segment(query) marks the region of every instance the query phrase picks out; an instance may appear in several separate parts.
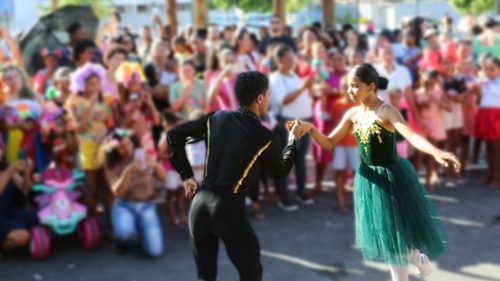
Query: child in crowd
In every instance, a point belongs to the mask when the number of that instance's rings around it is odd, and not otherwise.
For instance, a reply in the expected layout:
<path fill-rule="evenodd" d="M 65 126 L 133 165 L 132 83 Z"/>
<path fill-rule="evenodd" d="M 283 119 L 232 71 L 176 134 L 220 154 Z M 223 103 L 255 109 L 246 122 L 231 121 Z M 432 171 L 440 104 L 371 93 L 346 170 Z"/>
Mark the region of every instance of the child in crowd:
<path fill-rule="evenodd" d="M 409 110 L 407 105 L 404 101 L 402 92 L 400 88 L 396 87 L 389 87 L 388 92 L 390 106 L 391 105 L 397 109 L 398 109 L 402 116 L 405 121 L 409 120 L 408 119 Z M 405 159 L 409 157 L 410 148 L 407 140 L 398 133 L 396 135 L 396 146 L 397 152 L 399 156 Z"/>
<path fill-rule="evenodd" d="M 462 105 L 465 95 L 464 95 L 468 90 L 467 83 L 464 77 L 457 76 L 457 67 L 450 61 L 446 60 L 442 62 L 443 68 L 443 78 L 445 95 L 450 104 L 450 111 L 444 111 L 444 119 L 447 132 L 447 151 L 457 155 L 460 144 L 464 123 L 464 118 L 462 109 Z M 447 168 L 447 178 L 455 178 L 460 175 L 453 173 L 453 168 Z"/>
<path fill-rule="evenodd" d="M 443 111 L 450 110 L 450 106 L 448 102 L 445 98 L 441 87 L 439 84 L 439 75 L 437 71 L 431 70 L 425 72 L 422 76 L 422 86 L 416 92 L 416 101 L 419 112 L 422 119 L 423 133 L 433 145 L 439 148 L 442 148 L 447 138 L 446 130 L 443 115 Z M 426 186 L 429 191 L 433 191 L 436 183 L 440 181 L 437 173 L 436 162 L 433 157 L 428 157 L 426 181 Z M 421 153 L 417 154 L 421 157 Z"/>
<path fill-rule="evenodd" d="M 476 121 L 475 136 L 480 139 L 486 142 L 487 148 L 488 175 L 484 182 L 490 185 L 490 188 L 495 189 L 500 188 L 500 59 L 491 56 L 485 59 L 483 70 L 486 79 L 481 85 L 481 97 Z"/>
<path fill-rule="evenodd" d="M 147 157 L 152 159 L 156 159 L 156 148 L 152 134 L 152 127 L 161 123 L 161 117 L 154 104 L 150 93 L 144 91 L 141 84 L 145 81 L 145 77 L 139 64 L 130 62 L 126 62 L 121 64 L 116 73 L 116 79 L 119 84 L 120 100 L 120 122 L 123 127 L 132 129 L 135 135 L 141 143 L 141 147 L 145 149 Z"/>
<path fill-rule="evenodd" d="M 42 130 L 42 143 L 49 148 L 50 157 L 53 161 L 52 165 L 59 167 L 63 167 L 71 170 L 77 167 L 76 155 L 78 150 L 78 142 L 76 132 L 69 125 L 68 114 L 64 109 L 60 114 L 56 116 L 54 120 L 51 122 L 46 130 Z"/>
<path fill-rule="evenodd" d="M 167 58 L 166 69 L 162 74 L 160 78 L 160 84 L 166 86 L 170 87 L 172 84 L 178 80 L 178 74 L 179 64 L 177 59 L 173 58 Z"/>
<path fill-rule="evenodd" d="M 478 111 L 478 96 L 480 89 L 477 85 L 477 68 L 472 56 L 472 48 L 470 42 L 463 40 L 458 42 L 457 49 L 457 58 L 458 56 L 457 70 L 458 77 L 465 80 L 467 84 L 468 92 L 465 93 L 461 104 L 464 118 L 464 122 L 461 140 L 461 155 L 460 160 L 463 164 L 461 174 L 465 177 L 465 164 L 468 162 L 471 142 L 471 140 L 474 134 L 477 111 Z"/>
<path fill-rule="evenodd" d="M 188 159 L 192 167 L 195 179 L 198 184 L 202 183 L 204 177 L 204 173 L 206 152 L 206 146 L 204 141 L 200 140 L 193 140 L 195 141 L 186 146 L 186 151 Z M 189 117 L 189 121 L 193 121 L 202 117 L 204 113 L 198 109 L 191 112 Z"/>
<path fill-rule="evenodd" d="M 338 211 L 343 214 L 347 213 L 349 210 L 346 205 L 346 189 L 345 187 L 348 176 L 349 170 L 354 171 L 356 170 L 360 162 L 359 152 L 358 151 L 356 138 L 352 132 L 351 132 L 343 138 L 334 149 L 334 157 L 332 167 L 335 172 L 335 179 L 337 194 L 337 201 Z M 343 76 L 341 83 L 341 86 L 344 96 L 336 100 L 333 105 L 331 115 L 336 125 L 340 122 L 348 110 L 358 105 L 358 103 L 350 102 L 346 92 L 348 88 L 347 81 L 347 76 Z"/>
<path fill-rule="evenodd" d="M 187 224 L 187 220 L 185 208 L 185 202 L 186 200 L 184 196 L 183 182 L 180 176 L 176 171 L 170 161 L 168 154 L 168 142 L 166 138 L 166 134 L 163 134 L 159 144 L 158 155 L 163 164 L 163 166 L 166 172 L 165 183 L 165 187 L 167 191 L 166 203 L 167 215 L 169 222 L 175 225 Z M 181 119 L 176 115 L 168 110 L 163 113 L 164 127 L 167 132 L 172 128 L 181 123 Z M 173 202 L 175 198 L 178 214 L 180 218 L 176 217 L 174 213 L 174 207 Z"/>
<path fill-rule="evenodd" d="M 320 42 L 313 45 L 313 63 L 314 69 L 309 76 L 318 77 L 314 89 L 318 97 L 314 103 L 314 109 L 313 124 L 325 134 L 329 132 L 334 127 L 334 123 L 331 119 L 331 115 L 333 104 L 341 95 L 339 95 L 340 81 L 341 77 L 345 74 L 345 58 L 340 52 L 332 52 L 327 55 L 324 47 Z M 316 183 L 314 191 L 317 194 L 322 192 L 322 183 L 326 170 L 333 160 L 333 151 L 322 149 L 318 144 L 313 144 L 313 155 L 316 162 Z M 327 63 L 332 66 L 332 72 L 328 72 L 326 65 Z M 323 58 L 327 56 L 327 61 Z"/>
<path fill-rule="evenodd" d="M 70 83 L 70 78 L 72 70 L 68 67 L 60 67 L 55 71 L 54 77 L 53 86 L 49 87 L 45 93 L 46 99 L 54 103 L 59 107 L 63 107 L 64 103 L 71 94 Z"/>
<path fill-rule="evenodd" d="M 100 191 L 105 194 L 105 202 L 107 218 L 110 226 L 110 211 L 113 200 L 113 195 L 106 179 L 102 163 L 98 157 L 100 148 L 109 131 L 114 125 L 113 114 L 112 110 L 104 101 L 102 90 L 102 82 L 105 77 L 105 69 L 101 66 L 97 64 L 88 63 L 75 71 L 71 78 L 71 88 L 75 95 L 71 95 L 66 102 L 65 106 L 76 129 L 78 139 L 79 157 L 81 167 L 85 174 L 87 191 L 86 194 L 86 202 L 88 209 L 89 216 L 93 217 L 97 217 L 97 205 Z"/>
<path fill-rule="evenodd" d="M 190 49 L 186 40 L 183 36 L 177 36 L 173 41 L 173 50 L 175 53 L 175 58 L 181 63 L 186 60 L 191 56 L 191 52 Z"/>
<path fill-rule="evenodd" d="M 45 67 L 37 72 L 34 78 L 34 90 L 37 94 L 44 95 L 49 87 L 53 84 L 53 80 L 55 72 L 59 64 L 59 59 L 62 55 L 62 50 L 57 49 L 52 51 L 44 47 L 41 51 L 41 55 L 43 59 Z"/>

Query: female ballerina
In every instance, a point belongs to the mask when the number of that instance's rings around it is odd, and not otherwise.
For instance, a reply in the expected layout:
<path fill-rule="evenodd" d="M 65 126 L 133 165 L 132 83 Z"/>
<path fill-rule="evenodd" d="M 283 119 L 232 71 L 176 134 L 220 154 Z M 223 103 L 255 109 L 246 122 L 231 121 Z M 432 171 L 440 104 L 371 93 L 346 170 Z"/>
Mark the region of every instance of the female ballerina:
<path fill-rule="evenodd" d="M 387 78 L 380 77 L 371 64 L 361 64 L 352 69 L 348 78 L 349 98 L 362 104 L 347 111 L 338 126 L 327 136 L 323 135 L 312 124 L 299 121 L 302 125 L 298 136 L 309 132 L 315 141 L 325 149 L 331 150 L 352 128 L 357 139 L 362 161 L 356 172 L 354 193 L 355 209 L 356 243 L 361 250 L 365 259 L 382 261 L 391 264 L 392 281 L 408 281 L 407 264 L 411 263 L 417 267 L 417 275 L 424 277 L 431 273 L 431 265 L 428 257 L 435 258 L 444 251 L 446 243 L 442 226 L 430 201 L 425 190 L 419 182 L 414 169 L 408 161 L 397 156 L 395 141 L 396 130 L 418 149 L 434 157 L 437 162 L 447 167 L 451 165 L 458 173 L 461 164 L 453 154 L 439 150 L 422 137 L 414 133 L 402 118 L 398 110 L 377 98 L 377 89 L 387 88 Z"/>

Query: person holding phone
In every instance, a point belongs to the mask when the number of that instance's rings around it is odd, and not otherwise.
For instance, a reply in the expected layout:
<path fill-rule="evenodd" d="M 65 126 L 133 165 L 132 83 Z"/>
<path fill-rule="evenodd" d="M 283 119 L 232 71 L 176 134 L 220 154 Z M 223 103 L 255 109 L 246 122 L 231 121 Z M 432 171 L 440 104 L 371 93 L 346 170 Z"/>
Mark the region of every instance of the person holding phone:
<path fill-rule="evenodd" d="M 107 179 L 116 198 L 113 203 L 111 210 L 111 219 L 114 231 L 114 236 L 117 241 L 116 251 L 122 255 L 129 250 L 129 242 L 139 234 L 144 252 L 148 257 L 157 257 L 162 255 L 164 249 L 163 240 L 163 235 L 156 207 L 154 201 L 153 176 L 162 181 L 166 178 L 163 167 L 153 159 L 147 158 L 144 151 L 141 147 L 138 139 L 129 130 L 121 129 L 114 129 L 109 135 L 100 152 L 100 156 L 103 162 Z"/>
<path fill-rule="evenodd" d="M 31 179 L 33 166 L 26 153 L 22 153 L 21 159 L 11 164 L 7 164 L 4 145 L 2 143 L 0 146 L 0 234 L 0 251 L 11 251 L 17 248 L 27 246 L 30 240 L 30 229 L 38 223 L 36 213 L 20 208 L 15 205 L 14 197 L 17 189 L 25 193 L 29 191 L 32 185 Z"/>

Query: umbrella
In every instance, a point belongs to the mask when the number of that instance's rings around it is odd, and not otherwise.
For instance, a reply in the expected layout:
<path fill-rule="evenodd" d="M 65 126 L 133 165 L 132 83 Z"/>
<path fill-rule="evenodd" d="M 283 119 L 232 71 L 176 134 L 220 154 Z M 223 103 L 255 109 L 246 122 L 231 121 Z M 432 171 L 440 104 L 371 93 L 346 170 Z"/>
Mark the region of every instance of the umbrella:
<path fill-rule="evenodd" d="M 44 48 L 52 50 L 63 48 L 69 39 L 66 29 L 75 22 L 81 23 L 88 32 L 90 37 L 94 39 L 99 22 L 90 5 L 66 5 L 57 10 L 42 17 L 35 24 L 21 39 L 20 44 L 21 51 L 25 61 L 25 68 L 28 73 L 33 75 L 44 66 L 42 57 L 40 51 Z"/>

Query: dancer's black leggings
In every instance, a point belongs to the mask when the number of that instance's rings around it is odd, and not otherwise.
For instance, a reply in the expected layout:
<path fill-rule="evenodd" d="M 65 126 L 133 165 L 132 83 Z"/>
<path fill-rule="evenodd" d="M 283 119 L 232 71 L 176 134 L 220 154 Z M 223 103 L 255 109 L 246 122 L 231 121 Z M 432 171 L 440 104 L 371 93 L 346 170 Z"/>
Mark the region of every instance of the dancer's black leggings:
<path fill-rule="evenodd" d="M 208 281 L 216 280 L 217 268 L 217 256 L 220 238 L 224 243 L 229 257 L 237 269 L 239 273 L 241 281 L 260 281 L 262 276 L 262 270 L 260 260 L 260 247 L 256 236 L 247 218 L 245 207 L 245 197 L 241 195 L 226 194 L 220 195 L 207 190 L 200 190 L 193 200 L 190 213 L 189 224 L 192 244 L 197 267 L 199 280 Z"/>

